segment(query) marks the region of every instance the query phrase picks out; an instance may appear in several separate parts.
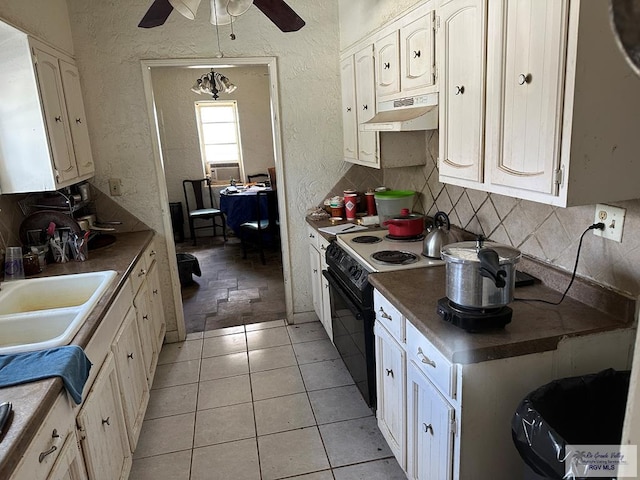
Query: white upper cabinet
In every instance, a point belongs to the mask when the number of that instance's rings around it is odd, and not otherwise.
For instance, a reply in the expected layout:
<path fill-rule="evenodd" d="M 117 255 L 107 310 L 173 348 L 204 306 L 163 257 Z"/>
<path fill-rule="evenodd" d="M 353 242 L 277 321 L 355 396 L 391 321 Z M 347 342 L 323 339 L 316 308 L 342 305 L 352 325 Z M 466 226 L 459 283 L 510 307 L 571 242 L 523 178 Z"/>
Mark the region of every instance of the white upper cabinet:
<path fill-rule="evenodd" d="M 376 62 L 376 91 L 378 98 L 398 93 L 400 90 L 400 57 L 399 30 L 394 31 L 375 42 Z"/>
<path fill-rule="evenodd" d="M 374 72 L 374 68 L 373 45 L 370 45 L 357 52 L 354 56 L 357 115 L 358 126 L 374 117 L 376 110 L 376 98 Z M 363 131 L 358 130 L 358 163 L 369 166 L 380 168 L 379 155 L 379 138 L 377 132 Z"/>
<path fill-rule="evenodd" d="M 640 78 L 634 75 L 619 51 L 611 30 L 607 2 L 571 0 L 452 0 L 442 5 L 439 12 L 441 26 L 438 37 L 441 66 L 440 178 L 442 182 L 564 207 L 640 198 L 640 188 L 636 179 L 640 169 L 640 137 L 637 132 L 640 103 Z M 455 50 L 459 32 L 453 38 L 455 16 L 463 13 L 471 2 L 486 13 L 487 19 L 478 25 L 487 27 L 473 45 L 486 45 L 486 60 L 482 51 L 466 56 Z M 470 115 L 461 114 L 455 97 L 464 97 L 470 92 L 466 84 L 463 93 L 457 89 L 458 83 L 449 77 L 456 70 L 476 70 L 475 61 L 481 61 L 480 81 L 486 88 L 486 112 L 471 110 Z M 461 152 L 470 152 L 476 159 L 466 158 Z"/>
<path fill-rule="evenodd" d="M 448 179 L 461 179 L 471 182 L 482 182 L 484 162 L 484 95 L 486 20 L 485 0 L 453 0 L 442 5 L 439 11 L 438 54 L 440 60 L 439 133 L 440 180 L 448 184 Z"/>
<path fill-rule="evenodd" d="M 436 78 L 435 65 L 435 42 L 434 11 L 430 10 L 424 14 L 421 10 L 419 18 L 400 29 L 400 54 L 402 69 L 401 85 L 403 94 L 413 95 L 435 85 Z"/>
<path fill-rule="evenodd" d="M 358 159 L 358 127 L 355 97 L 355 74 L 353 56 L 348 56 L 342 60 L 340 65 L 341 73 L 342 95 L 343 140 L 343 159 L 353 161 Z"/>
<path fill-rule="evenodd" d="M 556 195 L 558 190 L 556 171 L 559 163 L 566 42 L 568 23 L 568 0 L 519 0 L 494 2 L 491 6 L 499 9 L 504 25 L 502 35 L 492 37 L 495 57 L 491 60 L 501 59 L 501 67 L 494 64 L 488 74 L 487 105 L 502 105 L 502 118 L 492 118 L 487 130 L 494 144 L 487 144 L 491 183 Z"/>
<path fill-rule="evenodd" d="M 78 74 L 72 58 L 12 27 L 0 22 L 0 34 L 3 39 L 3 47 L 0 53 L 0 82 L 3 86 L 0 92 L 0 193 L 10 193 L 52 191 L 87 179 L 93 175 L 94 169 Z"/>

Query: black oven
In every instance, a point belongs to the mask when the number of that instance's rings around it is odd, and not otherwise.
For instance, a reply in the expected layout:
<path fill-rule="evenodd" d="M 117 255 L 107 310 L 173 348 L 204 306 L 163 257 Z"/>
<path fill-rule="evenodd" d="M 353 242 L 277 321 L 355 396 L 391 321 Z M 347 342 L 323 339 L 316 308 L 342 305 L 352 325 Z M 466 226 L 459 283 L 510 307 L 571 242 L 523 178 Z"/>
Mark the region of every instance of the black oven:
<path fill-rule="evenodd" d="M 367 273 L 360 265 L 333 242 L 327 249 L 326 255 L 328 268 L 322 272 L 329 284 L 333 338 L 333 342 L 346 366 L 368 405 L 375 410 L 376 403 L 374 326 L 375 314 L 373 307 L 373 289 L 366 279 Z"/>

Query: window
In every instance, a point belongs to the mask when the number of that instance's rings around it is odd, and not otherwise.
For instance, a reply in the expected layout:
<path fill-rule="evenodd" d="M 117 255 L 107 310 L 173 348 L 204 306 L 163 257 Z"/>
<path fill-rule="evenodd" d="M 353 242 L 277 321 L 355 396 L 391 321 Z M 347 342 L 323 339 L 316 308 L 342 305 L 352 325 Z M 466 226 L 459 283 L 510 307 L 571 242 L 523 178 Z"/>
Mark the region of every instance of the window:
<path fill-rule="evenodd" d="M 212 180 L 226 183 L 232 178 L 238 180 L 244 177 L 243 171 L 238 118 L 236 101 L 200 101 L 195 103 L 202 159 L 206 174 L 211 176 Z"/>

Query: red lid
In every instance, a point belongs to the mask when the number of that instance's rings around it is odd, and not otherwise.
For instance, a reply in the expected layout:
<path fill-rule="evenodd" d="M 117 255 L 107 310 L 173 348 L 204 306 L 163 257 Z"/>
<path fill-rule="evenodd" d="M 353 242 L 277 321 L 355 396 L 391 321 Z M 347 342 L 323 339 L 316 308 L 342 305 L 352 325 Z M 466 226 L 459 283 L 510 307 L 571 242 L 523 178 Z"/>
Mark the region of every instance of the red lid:
<path fill-rule="evenodd" d="M 409 209 L 407 208 L 402 208 L 400 214 L 403 217 L 405 217 L 409 216 Z"/>

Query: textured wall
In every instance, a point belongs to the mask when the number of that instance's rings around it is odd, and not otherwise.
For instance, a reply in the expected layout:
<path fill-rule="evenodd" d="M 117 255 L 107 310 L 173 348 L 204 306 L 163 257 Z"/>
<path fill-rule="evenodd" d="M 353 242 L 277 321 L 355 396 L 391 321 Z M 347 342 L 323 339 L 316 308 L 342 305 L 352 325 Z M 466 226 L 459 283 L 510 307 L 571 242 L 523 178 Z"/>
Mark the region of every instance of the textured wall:
<path fill-rule="evenodd" d="M 208 73 L 210 69 L 205 70 L 181 67 L 153 67 L 152 74 L 154 97 L 158 112 L 160 135 L 169 202 L 184 202 L 182 179 L 203 177 L 203 170 L 194 104 L 198 101 L 212 101 L 211 95 L 199 95 L 191 92 L 190 88 L 201 75 Z M 268 167 L 274 166 L 274 158 L 270 111 L 270 96 L 268 70 L 266 66 L 238 67 L 217 70 L 227 76 L 239 88 L 231 94 L 221 93 L 218 101 L 237 100 L 240 123 L 240 135 L 246 174 L 266 172 Z"/>
<path fill-rule="evenodd" d="M 137 24 L 149 5 L 149 0 L 68 0 L 76 56 L 86 93 L 85 102 L 97 168 L 95 184 L 106 192 L 108 177 L 122 178 L 124 194 L 116 200 L 154 229 L 161 230 L 160 198 L 154 181 L 151 131 L 145 102 L 140 63 L 140 59 L 205 58 L 217 55 L 216 30 L 208 23 L 210 2 L 202 1 L 196 20 L 190 21 L 174 12 L 163 27 L 148 30 L 137 28 Z M 279 184 L 286 189 L 287 198 L 294 310 L 300 312 L 312 310 L 304 216 L 307 207 L 317 203 L 347 169 L 341 160 L 340 86 L 338 64 L 339 39 L 337 1 L 289 0 L 289 4 L 306 20 L 306 26 L 297 33 L 283 34 L 254 6 L 234 24 L 236 41 L 229 40 L 228 26 L 220 29 L 222 49 L 226 57 L 277 56 L 284 168 Z"/>

